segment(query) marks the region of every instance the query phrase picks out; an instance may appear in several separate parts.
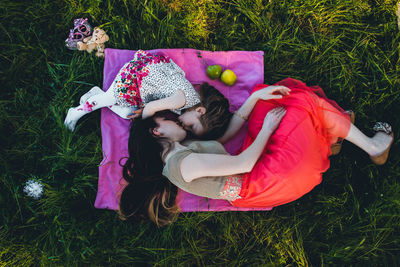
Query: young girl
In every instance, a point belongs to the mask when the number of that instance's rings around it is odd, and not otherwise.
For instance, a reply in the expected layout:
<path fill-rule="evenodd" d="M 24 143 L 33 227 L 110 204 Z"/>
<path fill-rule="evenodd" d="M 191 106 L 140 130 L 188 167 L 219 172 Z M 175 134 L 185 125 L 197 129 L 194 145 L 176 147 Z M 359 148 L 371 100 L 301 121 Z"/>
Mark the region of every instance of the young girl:
<path fill-rule="evenodd" d="M 146 118 L 154 114 L 159 111 L 168 109 L 178 114 L 188 110 L 186 117 L 190 119 L 195 116 L 200 115 L 204 124 L 203 128 L 219 132 L 224 132 L 229 122 L 231 115 L 229 111 L 229 101 L 219 92 L 215 88 L 205 85 L 200 88 L 200 96 L 195 90 L 191 83 L 185 78 L 185 72 L 167 56 L 149 54 L 141 49 L 135 53 L 134 58 L 123 66 L 117 75 L 109 89 L 105 92 L 98 87 L 94 87 L 87 93 L 81 97 L 80 105 L 69 109 L 64 123 L 66 127 L 72 131 L 74 130 L 77 122 L 81 117 L 93 111 L 103 107 L 108 107 L 117 114 L 123 118 L 127 119 L 137 117 L 131 113 L 136 109 L 140 109 L 142 118 Z"/>
<path fill-rule="evenodd" d="M 128 146 L 129 156 L 123 167 L 123 177 L 128 183 L 121 195 L 119 210 L 122 219 L 139 218 L 148 218 L 160 225 L 171 223 L 176 217 L 178 210 L 175 201 L 176 187 L 193 194 L 210 198 L 229 200 L 234 207 L 273 207 L 293 201 L 304 195 L 321 182 L 323 173 L 329 168 L 330 145 L 340 137 L 353 143 L 368 153 L 375 164 L 385 164 L 393 138 L 391 127 L 386 123 L 377 123 L 374 127 L 376 134 L 372 137 L 367 137 L 351 123 L 348 115 L 343 113 L 341 109 L 328 99 L 315 94 L 317 87 L 309 87 L 299 81 L 292 79 L 287 79 L 279 83 L 281 87 L 260 85 L 256 86 L 252 95 L 267 101 L 258 101 L 250 115 L 245 109 L 241 109 L 238 118 L 244 120 L 249 116 L 247 134 L 240 153 L 236 155 L 229 155 L 221 144 L 215 141 L 187 141 L 181 144 L 187 133 L 177 122 L 165 117 L 157 116 L 143 120 L 136 120 L 131 127 Z M 274 95 L 277 89 L 281 97 Z"/>

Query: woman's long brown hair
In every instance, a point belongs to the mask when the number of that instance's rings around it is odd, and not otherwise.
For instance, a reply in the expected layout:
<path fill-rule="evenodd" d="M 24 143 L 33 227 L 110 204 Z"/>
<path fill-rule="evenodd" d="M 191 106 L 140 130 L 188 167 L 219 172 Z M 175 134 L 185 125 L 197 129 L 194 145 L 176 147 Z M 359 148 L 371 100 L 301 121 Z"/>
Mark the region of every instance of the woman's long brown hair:
<path fill-rule="evenodd" d="M 168 141 L 155 137 L 152 133 L 152 129 L 158 126 L 155 122 L 153 117 L 142 120 L 140 119 L 135 120 L 131 125 L 128 145 L 129 157 L 123 165 L 123 177 L 128 184 L 124 189 L 121 194 L 119 205 L 119 214 L 121 219 L 134 221 L 148 219 L 160 226 L 168 225 L 175 220 L 179 211 L 175 201 L 177 193 L 177 187 L 172 184 L 166 177 L 162 175 L 164 164 L 162 160 L 163 144 Z M 163 116 L 159 114 L 155 116 Z"/>

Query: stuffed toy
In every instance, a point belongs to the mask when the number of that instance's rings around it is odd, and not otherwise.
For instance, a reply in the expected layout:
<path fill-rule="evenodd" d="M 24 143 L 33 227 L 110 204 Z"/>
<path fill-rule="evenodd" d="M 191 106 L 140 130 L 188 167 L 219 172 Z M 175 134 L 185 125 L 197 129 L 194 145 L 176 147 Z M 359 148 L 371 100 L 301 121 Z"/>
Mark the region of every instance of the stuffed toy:
<path fill-rule="evenodd" d="M 96 50 L 96 56 L 100 57 L 104 57 L 104 51 L 105 45 L 103 44 L 109 40 L 109 38 L 107 34 L 106 34 L 104 30 L 100 29 L 99 27 L 95 27 L 93 31 L 93 32 L 92 36 L 87 37 L 83 39 L 83 42 L 78 42 L 77 45 L 78 50 L 85 50 L 90 53 L 94 50 Z"/>
<path fill-rule="evenodd" d="M 88 19 L 79 18 L 74 20 L 74 28 L 70 30 L 69 37 L 65 40 L 65 44 L 68 49 L 73 50 L 77 50 L 77 44 L 78 42 L 82 42 L 84 38 L 92 36 L 93 28 L 88 22 Z"/>

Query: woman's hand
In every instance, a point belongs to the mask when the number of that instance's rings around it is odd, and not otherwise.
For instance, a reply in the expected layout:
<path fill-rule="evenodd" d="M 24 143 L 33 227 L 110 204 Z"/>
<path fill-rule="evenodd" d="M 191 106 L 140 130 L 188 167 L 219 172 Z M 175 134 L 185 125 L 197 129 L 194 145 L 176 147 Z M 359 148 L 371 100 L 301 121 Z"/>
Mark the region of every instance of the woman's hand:
<path fill-rule="evenodd" d="M 289 95 L 291 90 L 288 87 L 284 86 L 276 85 L 278 86 L 269 86 L 255 92 L 251 95 L 258 99 L 265 100 L 276 99 L 280 99 L 284 96 L 285 96 Z"/>
<path fill-rule="evenodd" d="M 133 121 L 138 118 L 141 118 L 142 117 L 143 109 L 145 108 L 139 108 L 141 109 L 134 110 L 132 115 L 128 115 L 127 118 L 128 118 L 132 121 Z"/>
<path fill-rule="evenodd" d="M 286 113 L 286 109 L 283 107 L 277 107 L 268 112 L 264 120 L 263 127 L 263 129 L 268 130 L 272 132 L 277 128 L 280 123 L 282 119 L 285 115 Z"/>

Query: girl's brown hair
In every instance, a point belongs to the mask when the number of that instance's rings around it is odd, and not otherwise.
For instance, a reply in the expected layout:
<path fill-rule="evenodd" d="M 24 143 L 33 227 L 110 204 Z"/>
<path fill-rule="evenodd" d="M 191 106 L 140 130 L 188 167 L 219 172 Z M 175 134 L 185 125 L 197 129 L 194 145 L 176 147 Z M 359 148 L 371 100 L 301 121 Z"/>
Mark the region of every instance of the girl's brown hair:
<path fill-rule="evenodd" d="M 131 125 L 128 145 L 129 157 L 123 165 L 123 177 L 128 184 L 122 191 L 119 204 L 119 214 L 121 219 L 135 221 L 149 219 L 159 226 L 167 225 L 173 222 L 176 218 L 179 211 L 175 201 L 177 193 L 177 187 L 170 182 L 162 173 L 164 164 L 162 160 L 163 147 L 162 143 L 167 141 L 154 137 L 151 130 L 158 126 L 154 121 L 154 117 L 159 117 L 163 115 L 156 114 L 155 116 L 143 120 L 139 119 L 134 121 Z"/>
<path fill-rule="evenodd" d="M 217 139 L 223 135 L 227 129 L 231 118 L 233 114 L 229 111 L 229 103 L 228 99 L 214 87 L 207 83 L 203 83 L 200 88 L 199 92 L 201 101 L 200 106 L 203 106 L 206 110 L 205 114 L 200 117 L 200 121 L 205 129 L 205 134 L 199 137 L 203 138 L 201 139 L 213 140 Z"/>

